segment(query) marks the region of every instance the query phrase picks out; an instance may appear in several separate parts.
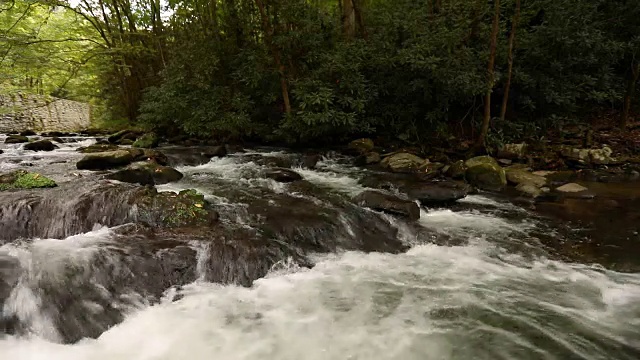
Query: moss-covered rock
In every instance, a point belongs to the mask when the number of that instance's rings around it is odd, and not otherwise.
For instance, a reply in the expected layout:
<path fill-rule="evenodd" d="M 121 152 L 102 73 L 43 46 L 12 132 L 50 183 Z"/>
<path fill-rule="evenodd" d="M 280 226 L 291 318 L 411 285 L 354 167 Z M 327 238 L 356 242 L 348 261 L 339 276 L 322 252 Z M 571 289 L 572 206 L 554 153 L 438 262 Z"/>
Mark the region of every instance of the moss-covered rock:
<path fill-rule="evenodd" d="M 76 164 L 76 167 L 81 170 L 102 170 L 115 168 L 129 165 L 136 157 L 134 152 L 126 150 L 117 150 L 113 151 L 88 154 Z"/>
<path fill-rule="evenodd" d="M 467 168 L 464 161 L 462 160 L 458 160 L 450 165 L 448 169 L 446 170 L 445 174 L 449 177 L 453 178 L 454 179 L 463 179 Z"/>
<path fill-rule="evenodd" d="M 182 227 L 205 226 L 215 223 L 218 219 L 218 214 L 204 198 L 204 196 L 191 189 L 182 191 L 178 194 L 171 192 L 158 192 L 153 188 L 148 187 L 143 189 L 130 200 L 136 205 L 138 220 L 152 224 L 171 228 Z"/>
<path fill-rule="evenodd" d="M 132 145 L 133 147 L 142 148 L 154 148 L 158 146 L 159 144 L 159 140 L 158 136 L 154 133 L 147 133 L 136 139 L 134 143 Z"/>
<path fill-rule="evenodd" d="M 404 173 L 413 172 L 424 166 L 428 164 L 428 160 L 423 159 L 413 154 L 404 152 L 401 152 L 390 155 L 386 157 L 382 160 L 381 165 L 385 167 L 394 172 Z"/>
<path fill-rule="evenodd" d="M 97 143 L 85 147 L 81 147 L 77 149 L 78 152 L 83 153 L 96 153 L 103 152 L 114 151 L 119 149 L 118 145 L 105 143 Z"/>
<path fill-rule="evenodd" d="M 359 154 L 365 154 L 370 152 L 373 151 L 374 147 L 374 141 L 368 138 L 361 138 L 363 139 L 358 139 L 353 141 L 349 143 L 349 149 Z"/>
<path fill-rule="evenodd" d="M 37 173 L 29 172 L 21 170 L 20 170 L 6 174 L 0 175 L 0 191 L 12 189 L 22 189 L 45 188 L 57 187 L 57 185 L 54 181 Z"/>
<path fill-rule="evenodd" d="M 12 144 L 23 143 L 27 143 L 29 140 L 26 136 L 14 135 L 9 135 L 5 140 L 5 144 Z"/>
<path fill-rule="evenodd" d="M 132 142 L 136 140 L 138 136 L 139 135 L 135 132 L 131 130 L 126 129 L 117 132 L 113 134 L 108 137 L 108 142 L 114 144 L 122 144 L 123 139 L 124 140 L 129 140 Z"/>
<path fill-rule="evenodd" d="M 530 184 L 535 186 L 539 188 L 544 186 L 547 181 L 545 177 L 533 174 L 523 169 L 511 168 L 507 168 L 506 172 L 507 180 L 511 183 L 515 185 L 524 184 Z"/>
<path fill-rule="evenodd" d="M 149 161 L 150 162 L 141 162 L 133 164 L 127 168 L 108 175 L 105 177 L 108 179 L 131 183 L 137 183 L 143 185 L 159 185 L 177 181 L 183 178 L 183 174 L 176 170 L 170 167 L 158 165 L 157 163 Z"/>
<path fill-rule="evenodd" d="M 465 172 L 465 178 L 473 185 L 483 190 L 498 191 L 505 187 L 507 183 L 505 171 L 499 165 L 496 160 L 489 156 L 480 156 L 469 159 L 464 163 L 467 168 Z"/>

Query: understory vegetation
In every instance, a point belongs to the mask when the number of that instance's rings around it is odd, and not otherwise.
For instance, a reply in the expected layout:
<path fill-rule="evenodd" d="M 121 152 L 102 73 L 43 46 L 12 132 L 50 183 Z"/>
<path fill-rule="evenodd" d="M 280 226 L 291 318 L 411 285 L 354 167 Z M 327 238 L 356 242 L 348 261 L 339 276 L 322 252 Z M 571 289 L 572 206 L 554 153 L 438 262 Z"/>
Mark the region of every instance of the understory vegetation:
<path fill-rule="evenodd" d="M 640 1 L 631 0 L 154 0 L 14 0 L 0 4 L 0 87 L 4 93 L 31 92 L 93 102 L 99 118 L 150 129 L 168 137 L 183 134 L 196 137 L 304 144 L 330 143 L 367 135 L 416 145 L 434 140 L 473 140 L 479 146 L 539 136 L 549 129 L 569 122 L 586 123 L 597 117 L 615 116 L 621 128 L 631 121 L 639 103 L 637 84 L 640 73 Z"/>

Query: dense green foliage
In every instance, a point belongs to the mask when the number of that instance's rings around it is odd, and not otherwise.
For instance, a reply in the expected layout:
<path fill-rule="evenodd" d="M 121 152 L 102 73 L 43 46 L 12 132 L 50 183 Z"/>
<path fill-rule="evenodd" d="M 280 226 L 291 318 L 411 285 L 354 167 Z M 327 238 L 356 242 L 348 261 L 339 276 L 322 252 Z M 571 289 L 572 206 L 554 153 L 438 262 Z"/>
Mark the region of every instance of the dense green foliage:
<path fill-rule="evenodd" d="M 130 122 L 151 128 L 160 134 L 175 135 L 181 132 L 204 137 L 245 138 L 293 143 L 332 142 L 359 135 L 376 135 L 417 143 L 451 134 L 473 139 L 482 120 L 483 96 L 492 88 L 492 128 L 488 141 L 506 141 L 516 137 L 533 136 L 545 128 L 569 121 L 587 121 L 604 111 L 624 112 L 625 103 L 636 104 L 640 54 L 640 2 L 629 0 L 523 0 L 515 38 L 513 74 L 505 122 L 497 121 L 507 80 L 508 42 L 514 16 L 515 0 L 503 0 L 500 4 L 494 77 L 486 75 L 495 0 L 169 0 L 85 0 L 57 2 L 58 7 L 67 9 L 64 16 L 80 16 L 76 26 L 65 25 L 65 31 L 90 33 L 103 46 L 101 61 L 111 64 L 100 68 L 94 86 L 111 107 L 113 118 L 127 117 Z"/>

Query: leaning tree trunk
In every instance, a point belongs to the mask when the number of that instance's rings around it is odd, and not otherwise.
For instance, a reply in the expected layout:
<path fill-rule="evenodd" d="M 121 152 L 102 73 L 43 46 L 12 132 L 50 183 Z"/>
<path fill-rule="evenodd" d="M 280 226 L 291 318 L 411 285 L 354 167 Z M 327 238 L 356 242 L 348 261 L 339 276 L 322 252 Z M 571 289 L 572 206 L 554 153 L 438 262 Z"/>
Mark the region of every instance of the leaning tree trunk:
<path fill-rule="evenodd" d="M 620 119 L 619 125 L 623 130 L 627 125 L 633 97 L 635 93 L 636 85 L 640 77 L 640 62 L 639 62 L 632 65 L 631 70 L 631 75 L 628 81 L 627 89 L 623 101 L 623 107 Z"/>
<path fill-rule="evenodd" d="M 490 52 L 488 64 L 488 77 L 487 88 L 484 101 L 484 113 L 481 131 L 477 139 L 476 146 L 480 147 L 484 146 L 490 123 L 491 117 L 491 96 L 495 80 L 495 68 L 494 70 L 497 47 L 497 38 L 499 30 L 500 0 L 495 0 L 495 11 L 493 19 L 490 46 Z"/>
<path fill-rule="evenodd" d="M 508 66 L 507 77 L 504 90 L 504 94 L 502 104 L 500 115 L 500 122 L 504 122 L 506 115 L 512 77 L 514 55 L 513 54 L 514 49 L 517 26 L 520 16 L 521 0 L 516 0 L 515 7 L 515 12 L 512 21 L 512 25 L 511 32 L 509 37 L 508 62 Z"/>

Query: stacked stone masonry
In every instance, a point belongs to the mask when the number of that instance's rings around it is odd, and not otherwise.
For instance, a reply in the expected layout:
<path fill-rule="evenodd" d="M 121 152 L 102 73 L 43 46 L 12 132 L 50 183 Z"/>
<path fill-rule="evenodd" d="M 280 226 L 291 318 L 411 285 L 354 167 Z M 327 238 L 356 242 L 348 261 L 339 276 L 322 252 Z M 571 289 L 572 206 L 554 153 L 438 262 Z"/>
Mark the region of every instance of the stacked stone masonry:
<path fill-rule="evenodd" d="M 72 131 L 82 129 L 89 127 L 91 113 L 89 104 L 70 100 L 34 95 L 0 95 L 0 132 L 5 132 L 29 130 L 40 131 Z"/>

